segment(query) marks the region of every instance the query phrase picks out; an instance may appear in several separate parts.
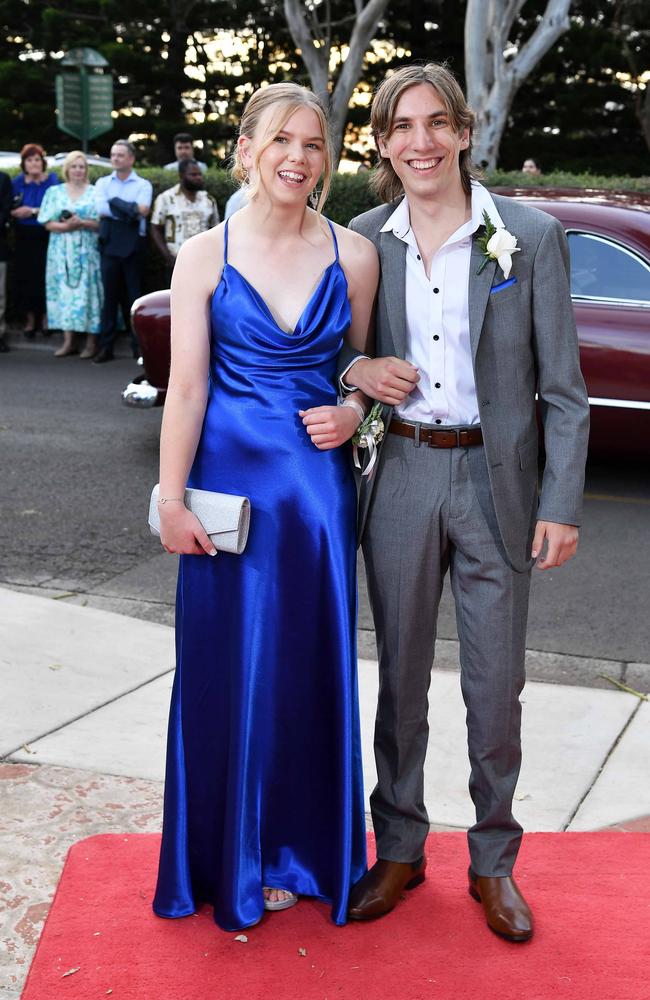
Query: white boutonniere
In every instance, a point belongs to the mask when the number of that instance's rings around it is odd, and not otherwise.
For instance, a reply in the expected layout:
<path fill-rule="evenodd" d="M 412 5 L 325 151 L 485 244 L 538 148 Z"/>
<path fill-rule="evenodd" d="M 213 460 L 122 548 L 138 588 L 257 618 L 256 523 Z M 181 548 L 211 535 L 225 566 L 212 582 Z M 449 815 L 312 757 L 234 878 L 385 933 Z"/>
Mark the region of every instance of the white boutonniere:
<path fill-rule="evenodd" d="M 490 260 L 496 260 L 503 271 L 504 279 L 508 280 L 512 267 L 512 257 L 514 253 L 520 252 L 521 248 L 517 247 L 517 238 L 510 233 L 503 227 L 496 228 L 485 209 L 483 215 L 485 232 L 477 239 L 477 243 L 485 258 L 476 272 L 479 276 Z"/>
<path fill-rule="evenodd" d="M 369 449 L 369 462 L 361 475 L 369 475 L 373 468 L 377 457 L 377 446 L 383 438 L 385 429 L 382 417 L 382 406 L 381 402 L 375 402 L 368 414 L 360 425 L 352 438 L 354 460 L 356 468 L 361 469 L 358 453 L 358 448 Z"/>

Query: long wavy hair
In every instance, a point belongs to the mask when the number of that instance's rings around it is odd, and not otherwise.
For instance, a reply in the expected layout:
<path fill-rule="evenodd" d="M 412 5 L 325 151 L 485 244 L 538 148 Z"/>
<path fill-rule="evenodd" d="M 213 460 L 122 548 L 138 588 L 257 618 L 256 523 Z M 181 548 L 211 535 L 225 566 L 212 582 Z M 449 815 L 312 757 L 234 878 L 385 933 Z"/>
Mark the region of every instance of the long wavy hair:
<path fill-rule="evenodd" d="M 459 134 L 466 128 L 470 129 L 468 146 L 460 152 L 459 161 L 461 179 L 465 193 L 469 195 L 472 180 L 477 174 L 472 166 L 472 133 L 475 122 L 475 115 L 468 105 L 462 90 L 452 73 L 444 64 L 429 63 L 422 65 L 412 65 L 401 67 L 381 83 L 374 96 L 371 111 L 371 129 L 379 156 L 379 162 L 370 180 L 370 184 L 379 197 L 386 202 L 392 201 L 403 193 L 403 186 L 389 159 L 379 154 L 379 139 L 386 140 L 390 135 L 397 105 L 404 92 L 412 87 L 422 84 L 428 84 L 435 88 L 444 100 L 452 129 Z"/>

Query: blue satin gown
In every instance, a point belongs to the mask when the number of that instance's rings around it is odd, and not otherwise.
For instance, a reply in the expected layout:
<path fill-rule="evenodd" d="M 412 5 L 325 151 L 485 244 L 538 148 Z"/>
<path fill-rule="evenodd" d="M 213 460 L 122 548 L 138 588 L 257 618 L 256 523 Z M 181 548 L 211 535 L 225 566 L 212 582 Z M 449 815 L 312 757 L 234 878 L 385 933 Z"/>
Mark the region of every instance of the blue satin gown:
<path fill-rule="evenodd" d="M 331 902 L 334 923 L 344 924 L 350 887 L 367 870 L 356 669 L 355 488 L 344 448 L 320 452 L 311 442 L 297 411 L 336 402 L 336 359 L 351 318 L 347 287 L 332 226 L 336 258 L 326 269 L 292 333 L 281 330 L 257 290 L 227 261 L 229 224 L 225 226 L 224 269 L 211 301 L 211 353 L 207 409 L 189 486 L 249 496 L 252 508 L 249 540 L 243 555 L 181 556 L 177 594 L 177 666 L 170 711 L 162 846 L 154 911 L 163 918 L 191 915 L 203 902 L 212 904 L 217 925 L 228 931 L 255 924 L 263 914 L 263 885 Z"/>

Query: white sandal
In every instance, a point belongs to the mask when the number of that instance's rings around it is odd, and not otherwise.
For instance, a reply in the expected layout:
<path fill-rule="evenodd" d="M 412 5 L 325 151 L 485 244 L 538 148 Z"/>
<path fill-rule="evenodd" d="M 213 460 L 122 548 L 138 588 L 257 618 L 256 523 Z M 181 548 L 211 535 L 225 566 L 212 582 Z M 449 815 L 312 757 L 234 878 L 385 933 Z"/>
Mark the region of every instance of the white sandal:
<path fill-rule="evenodd" d="M 292 907 L 297 903 L 298 899 L 297 895 L 285 889 L 276 889 L 287 894 L 286 898 L 279 900 L 271 900 L 264 896 L 264 909 L 271 911 L 280 911 Z M 263 887 L 263 892 L 267 892 L 271 888 L 277 888 L 275 887 Z"/>

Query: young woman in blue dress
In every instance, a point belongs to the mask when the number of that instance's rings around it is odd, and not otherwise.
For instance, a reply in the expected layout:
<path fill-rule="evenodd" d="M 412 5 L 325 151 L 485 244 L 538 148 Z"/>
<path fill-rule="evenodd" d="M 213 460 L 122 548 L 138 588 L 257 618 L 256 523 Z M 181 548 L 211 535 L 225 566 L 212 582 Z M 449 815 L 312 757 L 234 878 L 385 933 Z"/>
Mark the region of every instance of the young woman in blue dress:
<path fill-rule="evenodd" d="M 368 402 L 359 392 L 337 406 L 337 358 L 344 338 L 362 352 L 368 348 L 379 267 L 374 247 L 362 237 L 325 219 L 320 211 L 330 183 L 331 157 L 327 121 L 319 98 L 295 84 L 275 84 L 253 94 L 242 117 L 234 174 L 246 183 L 247 205 L 224 224 L 189 240 L 180 251 L 172 281 L 172 365 L 161 438 L 160 503 L 162 544 L 168 552 L 181 553 L 177 606 L 177 666 L 170 717 L 162 849 L 154 910 L 159 916 L 184 917 L 206 902 L 212 905 L 216 922 L 227 931 L 254 925 L 266 910 L 285 909 L 303 895 L 330 902 L 333 921 L 345 923 L 349 889 L 365 870 L 365 833 L 356 673 L 355 490 L 346 443 L 356 431 Z M 248 544 L 243 555 L 218 554 L 195 516 L 183 504 L 185 486 L 249 496 L 252 510 Z M 316 210 L 308 206 L 320 182 Z"/>

